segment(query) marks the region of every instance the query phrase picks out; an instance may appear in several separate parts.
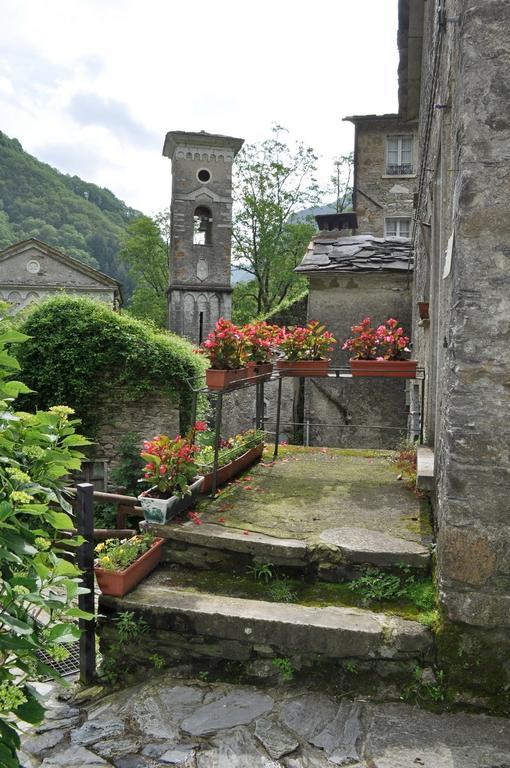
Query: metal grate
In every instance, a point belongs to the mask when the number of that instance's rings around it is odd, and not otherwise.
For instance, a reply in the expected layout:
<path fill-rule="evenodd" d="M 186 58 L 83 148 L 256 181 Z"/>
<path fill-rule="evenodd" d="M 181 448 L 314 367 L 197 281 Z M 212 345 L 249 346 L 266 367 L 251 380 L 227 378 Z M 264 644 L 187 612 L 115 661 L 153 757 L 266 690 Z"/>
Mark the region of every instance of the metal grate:
<path fill-rule="evenodd" d="M 65 677 L 80 671 L 80 660 L 79 641 L 66 645 L 65 647 L 69 652 L 68 658 L 62 661 L 57 661 L 41 650 L 36 653 L 42 662 L 50 667 L 61 676 Z M 43 681 L 51 680 L 51 677 L 46 677 Z"/>

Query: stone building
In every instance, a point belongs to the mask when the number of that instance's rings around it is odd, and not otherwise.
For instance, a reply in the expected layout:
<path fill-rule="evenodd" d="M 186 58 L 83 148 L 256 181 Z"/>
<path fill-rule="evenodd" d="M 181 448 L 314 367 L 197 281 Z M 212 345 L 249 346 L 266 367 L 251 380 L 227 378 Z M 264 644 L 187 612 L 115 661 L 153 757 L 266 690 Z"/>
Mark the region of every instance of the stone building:
<path fill-rule="evenodd" d="M 428 319 L 414 312 L 415 356 L 426 371 L 424 436 L 435 458 L 433 493 L 437 531 L 437 573 L 443 617 L 449 622 L 440 636 L 440 653 L 464 668 L 459 673 L 458 685 L 480 686 L 503 697 L 510 686 L 510 505 L 510 424 L 510 180 L 510 89 L 507 81 L 510 64 L 510 5 L 507 0 L 428 0 L 399 0 L 399 85 L 402 120 L 412 116 L 420 101 L 418 188 L 414 233 L 415 267 L 414 299 L 428 307 Z M 450 666 L 450 680 L 456 670 Z"/>
<path fill-rule="evenodd" d="M 338 230 L 322 231 L 314 237 L 297 272 L 309 278 L 308 318 L 323 321 L 339 342 L 333 353 L 332 365 L 348 367 L 348 354 L 341 350 L 342 342 L 351 335 L 351 327 L 367 315 L 377 324 L 393 316 L 408 330 L 411 323 L 411 305 L 412 275 L 409 240 L 400 238 L 377 238 L 371 235 L 345 236 Z M 408 382 L 404 379 L 360 378 L 313 378 L 306 381 L 304 410 L 305 420 L 309 425 L 309 442 L 314 445 L 349 447 L 393 448 L 408 431 Z"/>
<path fill-rule="evenodd" d="M 417 119 L 403 119 L 397 114 L 353 116 L 343 118 L 355 125 L 354 156 L 353 206 L 357 215 L 359 232 L 380 237 L 410 237 L 413 215 L 413 196 L 416 190 L 416 177 L 418 156 Z"/>
<path fill-rule="evenodd" d="M 103 301 L 115 310 L 120 308 L 122 301 L 120 282 L 89 266 L 34 238 L 13 245 L 0 251 L 0 299 L 11 304 L 15 313 L 34 301 L 52 296 L 63 291 L 76 296 L 88 296 Z"/>
<path fill-rule="evenodd" d="M 162 153 L 172 161 L 171 239 L 169 300 L 169 329 L 196 343 L 201 343 L 220 317 L 231 318 L 232 163 L 243 143 L 243 139 L 201 132 L 197 133 L 174 131 L 167 133 Z"/>

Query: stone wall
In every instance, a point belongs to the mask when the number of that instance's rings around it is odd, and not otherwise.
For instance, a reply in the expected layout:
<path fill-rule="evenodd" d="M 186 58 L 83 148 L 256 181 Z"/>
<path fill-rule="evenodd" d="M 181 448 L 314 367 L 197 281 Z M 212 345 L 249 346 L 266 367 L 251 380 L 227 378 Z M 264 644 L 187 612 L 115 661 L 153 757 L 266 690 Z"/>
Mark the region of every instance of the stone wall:
<path fill-rule="evenodd" d="M 359 378 L 334 380 L 324 378 L 306 380 L 305 416 L 313 424 L 321 424 L 310 429 L 310 444 L 337 447 L 358 447 L 393 448 L 406 431 L 407 425 L 406 379 Z M 348 366 L 348 354 L 341 350 L 342 343 L 351 335 L 351 327 L 368 314 L 376 324 L 392 316 L 397 318 L 407 330 L 411 327 L 411 275 L 386 273 L 372 274 L 344 274 L 310 277 L 310 287 L 308 312 L 310 318 L 317 318 L 324 322 L 339 342 L 333 354 L 333 365 Z M 353 428 L 364 424 L 367 428 Z"/>
<path fill-rule="evenodd" d="M 141 400 L 125 401 L 120 391 L 110 390 L 112 396 L 98 405 L 98 424 L 93 447 L 89 452 L 90 459 L 97 464 L 100 460 L 107 461 L 108 485 L 111 490 L 116 489 L 111 480 L 111 471 L 117 467 L 121 458 L 121 444 L 125 438 L 132 435 L 135 445 L 141 449 L 144 439 L 150 439 L 159 434 L 177 435 L 179 431 L 179 404 L 177 398 L 171 399 L 167 394 L 155 390 Z M 99 481 L 99 467 L 97 467 L 97 478 Z"/>
<path fill-rule="evenodd" d="M 510 411 L 510 196 L 508 148 L 510 144 L 510 89 L 507 76 L 510 63 L 510 7 L 505 0 L 481 0 L 467 4 L 457 0 L 448 4 L 448 19 L 442 25 L 437 2 L 428 4 L 425 26 L 421 111 L 421 161 L 425 183 L 419 200 L 415 282 L 416 300 L 430 300 L 431 325 L 415 322 L 414 334 L 419 362 L 427 367 L 429 384 L 426 400 L 426 438 L 435 449 L 438 578 L 444 618 L 453 623 L 445 628 L 444 658 L 465 658 L 464 685 L 478 679 L 487 691 L 503 690 L 509 683 L 510 570 L 508 553 L 510 545 L 509 494 L 510 482 L 510 429 L 507 422 Z M 433 79 L 434 61 L 439 62 L 437 84 Z"/>

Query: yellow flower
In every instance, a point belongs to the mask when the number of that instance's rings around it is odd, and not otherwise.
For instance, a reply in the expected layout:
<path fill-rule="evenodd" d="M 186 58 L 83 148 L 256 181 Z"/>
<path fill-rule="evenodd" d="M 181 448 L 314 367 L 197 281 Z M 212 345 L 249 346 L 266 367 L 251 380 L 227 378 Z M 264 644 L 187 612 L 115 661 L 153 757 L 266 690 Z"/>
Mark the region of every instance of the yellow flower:
<path fill-rule="evenodd" d="M 95 549 L 96 552 L 100 552 L 105 548 L 105 544 L 106 543 L 102 542 L 96 546 Z"/>

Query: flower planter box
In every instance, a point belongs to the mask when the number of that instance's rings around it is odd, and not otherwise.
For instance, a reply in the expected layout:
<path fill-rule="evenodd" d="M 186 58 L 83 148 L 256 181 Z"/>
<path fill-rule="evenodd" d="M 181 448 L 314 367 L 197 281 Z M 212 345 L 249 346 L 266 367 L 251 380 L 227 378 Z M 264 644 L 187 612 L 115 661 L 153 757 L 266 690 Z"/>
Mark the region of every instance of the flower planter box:
<path fill-rule="evenodd" d="M 161 556 L 162 546 L 165 540 L 162 538 L 156 538 L 150 549 L 124 570 L 120 571 L 112 571 L 97 567 L 94 568 L 96 579 L 100 590 L 102 594 L 118 597 L 122 597 L 131 590 L 158 565 Z"/>
<path fill-rule="evenodd" d="M 264 448 L 264 443 L 260 443 L 226 465 L 218 469 L 217 476 L 217 486 L 221 485 L 227 482 L 261 458 Z M 213 471 L 204 476 L 202 487 L 202 493 L 208 492 L 212 489 L 213 475 Z"/>
<path fill-rule="evenodd" d="M 350 364 L 353 377 L 387 377 L 410 378 L 416 378 L 417 361 L 411 360 L 351 360 Z"/>
<path fill-rule="evenodd" d="M 182 498 L 175 496 L 168 498 L 159 498 L 149 495 L 152 491 L 156 490 L 156 486 L 144 492 L 137 497 L 143 510 L 145 520 L 150 523 L 163 525 L 169 520 L 194 505 L 200 492 L 203 480 L 203 476 L 198 476 L 195 480 L 189 487 L 191 494 L 187 495 Z"/>
<path fill-rule="evenodd" d="M 245 368 L 233 369 L 216 369 L 210 368 L 206 370 L 206 383 L 209 389 L 216 390 L 223 390 L 231 387 L 240 380 L 248 378 L 248 368 L 244 367 Z"/>
<path fill-rule="evenodd" d="M 329 371 L 330 363 L 330 359 L 322 359 L 320 360 L 299 360 L 295 361 L 285 360 L 276 360 L 276 366 L 281 376 L 299 377 L 314 376 L 327 376 Z"/>
<path fill-rule="evenodd" d="M 248 379 L 258 382 L 270 380 L 273 369 L 273 364 L 268 362 L 269 363 L 256 363 L 252 362 L 248 364 Z"/>

